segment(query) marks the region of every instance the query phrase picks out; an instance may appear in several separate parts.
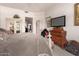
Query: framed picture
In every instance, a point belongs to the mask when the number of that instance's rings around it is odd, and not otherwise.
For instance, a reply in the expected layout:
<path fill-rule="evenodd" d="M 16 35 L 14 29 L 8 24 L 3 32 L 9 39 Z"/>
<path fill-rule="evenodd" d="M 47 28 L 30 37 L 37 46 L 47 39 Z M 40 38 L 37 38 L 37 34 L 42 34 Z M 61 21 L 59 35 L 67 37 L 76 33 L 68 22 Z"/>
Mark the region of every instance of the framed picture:
<path fill-rule="evenodd" d="M 79 3 L 76 3 L 74 6 L 74 11 L 75 21 L 74 22 L 75 26 L 79 26 Z"/>

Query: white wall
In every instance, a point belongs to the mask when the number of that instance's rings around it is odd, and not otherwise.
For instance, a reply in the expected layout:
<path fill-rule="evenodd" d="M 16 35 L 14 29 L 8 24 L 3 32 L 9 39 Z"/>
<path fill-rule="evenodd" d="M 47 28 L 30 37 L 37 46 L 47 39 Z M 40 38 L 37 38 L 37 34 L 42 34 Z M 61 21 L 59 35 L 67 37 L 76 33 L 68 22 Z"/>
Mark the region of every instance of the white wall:
<path fill-rule="evenodd" d="M 12 8 L 3 6 L 0 6 L 0 24 L 1 26 L 0 27 L 6 29 L 7 29 L 6 26 L 6 18 L 14 18 L 12 17 L 16 14 L 18 14 L 23 21 L 22 22 L 22 32 L 26 31 L 25 30 L 25 26 L 24 28 L 25 24 L 25 17 L 33 17 L 33 33 L 36 33 L 36 21 L 39 20 L 45 20 L 44 17 L 45 19 L 44 14 L 43 12 L 32 12 L 26 13 L 22 10 Z M 43 29 L 45 26 L 42 26 Z M 44 22 L 40 23 L 43 24 L 43 23 Z"/>
<path fill-rule="evenodd" d="M 79 26 L 74 26 L 74 4 L 70 3 L 59 3 L 61 4 L 57 4 L 51 7 L 53 8 L 49 9 L 50 10 L 46 12 L 46 17 L 49 16 L 53 17 L 52 18 L 64 15 L 66 15 L 66 27 L 64 28 L 67 32 L 67 39 L 70 40 L 78 40 L 79 42 L 79 32 L 78 34 L 79 30 Z"/>
<path fill-rule="evenodd" d="M 36 12 L 34 16 L 37 22 L 37 20 L 40 20 L 40 25 L 39 23 L 40 27 L 39 31 L 40 30 L 39 32 L 43 30 L 43 29 L 47 27 L 46 26 L 45 22 L 46 24 L 45 19 L 45 13 L 43 12 L 38 12 L 40 13 Z M 35 22 L 34 21 L 34 23 L 35 23 Z"/>

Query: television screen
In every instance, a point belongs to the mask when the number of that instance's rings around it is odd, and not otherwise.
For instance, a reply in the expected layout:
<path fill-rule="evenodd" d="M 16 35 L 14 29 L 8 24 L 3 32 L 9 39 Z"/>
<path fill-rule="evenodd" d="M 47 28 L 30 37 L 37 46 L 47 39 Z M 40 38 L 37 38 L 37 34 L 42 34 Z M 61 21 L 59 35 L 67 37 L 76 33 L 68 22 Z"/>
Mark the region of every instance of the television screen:
<path fill-rule="evenodd" d="M 59 16 L 61 17 L 52 18 L 51 21 L 51 26 L 54 27 L 61 27 L 65 26 L 65 18 L 67 17 L 63 16 Z"/>

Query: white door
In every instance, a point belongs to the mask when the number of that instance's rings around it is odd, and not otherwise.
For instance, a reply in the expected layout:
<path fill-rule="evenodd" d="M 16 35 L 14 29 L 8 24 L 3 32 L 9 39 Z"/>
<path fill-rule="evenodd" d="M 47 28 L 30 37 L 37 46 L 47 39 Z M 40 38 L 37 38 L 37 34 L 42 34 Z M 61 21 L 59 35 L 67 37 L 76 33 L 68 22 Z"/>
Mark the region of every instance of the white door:
<path fill-rule="evenodd" d="M 36 23 L 36 33 L 38 34 L 39 33 L 40 35 L 40 20 L 37 20 Z"/>

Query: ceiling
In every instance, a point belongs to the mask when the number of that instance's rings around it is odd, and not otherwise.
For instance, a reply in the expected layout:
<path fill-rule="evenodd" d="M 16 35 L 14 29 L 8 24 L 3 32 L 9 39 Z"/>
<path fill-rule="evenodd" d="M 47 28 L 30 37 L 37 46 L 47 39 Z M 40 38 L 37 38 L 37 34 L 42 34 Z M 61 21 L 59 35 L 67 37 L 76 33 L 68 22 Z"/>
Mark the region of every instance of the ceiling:
<path fill-rule="evenodd" d="M 51 9 L 51 6 L 55 3 L 0 3 L 0 5 L 1 5 L 13 8 L 20 9 L 26 11 L 31 11 L 36 12 L 43 11 L 47 11 L 50 7 Z"/>

